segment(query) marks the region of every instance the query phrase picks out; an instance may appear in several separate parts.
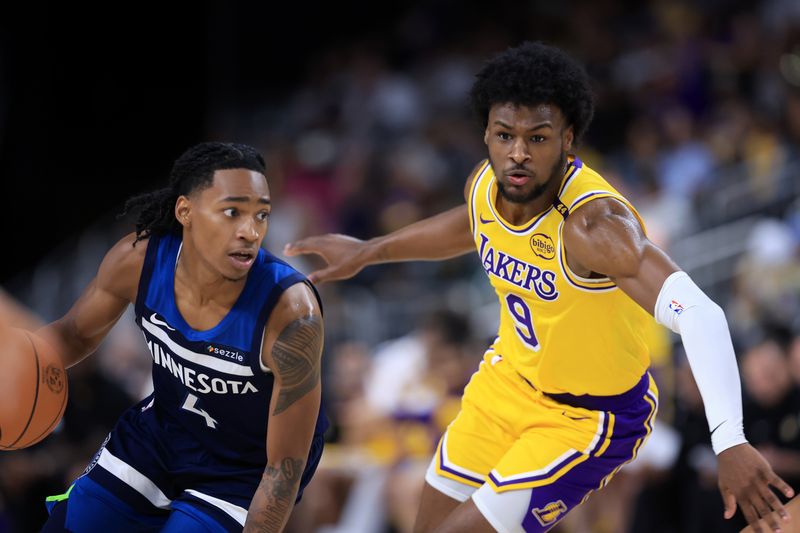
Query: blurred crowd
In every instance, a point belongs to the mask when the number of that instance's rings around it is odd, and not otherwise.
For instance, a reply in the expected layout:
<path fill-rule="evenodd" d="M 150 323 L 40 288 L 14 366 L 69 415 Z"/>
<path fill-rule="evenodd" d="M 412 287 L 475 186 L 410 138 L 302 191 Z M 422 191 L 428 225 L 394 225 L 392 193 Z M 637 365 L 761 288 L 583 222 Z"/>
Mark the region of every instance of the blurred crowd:
<path fill-rule="evenodd" d="M 485 155 L 480 127 L 466 105 L 466 96 L 481 61 L 522 39 L 545 39 L 566 49 L 587 65 L 596 95 L 596 117 L 577 154 L 631 199 L 643 215 L 649 234 L 726 310 L 738 355 L 743 385 L 746 436 L 796 490 L 800 490 L 800 4 L 796 0 L 671 2 L 673 1 L 527 3 L 505 18 L 472 16 L 459 32 L 445 32 L 447 1 L 409 9 L 391 36 L 339 43 L 309 58 L 307 78 L 284 97 L 245 103 L 217 102 L 207 137 L 249 142 L 265 152 L 274 206 L 266 247 L 279 255 L 284 243 L 307 235 L 332 231 L 369 239 L 461 203 L 466 174 Z M 442 432 L 457 411 L 460 394 L 498 325 L 497 300 L 474 256 L 443 262 L 374 266 L 352 280 L 321 287 L 326 313 L 325 404 L 333 423 L 323 461 L 288 527 L 292 532 L 411 532 L 425 469 Z M 716 482 L 716 464 L 700 399 L 678 339 L 654 323 L 649 335 L 654 371 L 661 393 L 659 421 L 638 459 L 555 529 L 563 533 L 658 533 L 739 531 L 742 520 L 725 521 Z M 149 356 L 131 318 L 125 316 L 96 354 L 70 371 L 70 404 L 56 433 L 28 451 L 0 454 L 0 531 L 34 532 L 44 520 L 43 496 L 60 493 L 81 472 L 120 412 L 149 392 Z M 46 320 L 57 318 L 90 280 L 104 251 L 128 228 L 123 221 L 104 221 L 57 250 L 31 273 L 9 283 L 6 288 Z M 313 259 L 291 260 L 305 273 L 319 266 Z"/>

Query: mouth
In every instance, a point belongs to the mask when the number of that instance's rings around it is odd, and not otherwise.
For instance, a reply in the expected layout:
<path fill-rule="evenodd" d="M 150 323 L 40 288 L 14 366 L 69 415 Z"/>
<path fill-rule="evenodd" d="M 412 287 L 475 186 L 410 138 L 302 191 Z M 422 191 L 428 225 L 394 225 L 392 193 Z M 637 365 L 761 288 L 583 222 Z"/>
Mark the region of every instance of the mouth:
<path fill-rule="evenodd" d="M 521 170 L 513 170 L 515 171 L 506 172 L 505 174 L 510 184 L 516 186 L 522 186 L 532 179 L 532 175 L 530 172 Z"/>
<path fill-rule="evenodd" d="M 228 254 L 231 262 L 235 268 L 245 270 L 250 268 L 254 261 L 256 256 L 256 252 L 249 250 L 239 250 Z"/>

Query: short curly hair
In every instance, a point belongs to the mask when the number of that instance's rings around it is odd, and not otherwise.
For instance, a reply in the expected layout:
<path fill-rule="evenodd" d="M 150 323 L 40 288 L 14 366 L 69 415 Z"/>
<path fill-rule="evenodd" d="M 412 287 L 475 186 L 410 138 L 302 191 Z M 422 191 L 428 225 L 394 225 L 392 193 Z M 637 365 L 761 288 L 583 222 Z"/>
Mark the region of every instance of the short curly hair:
<path fill-rule="evenodd" d="M 511 48 L 489 60 L 477 74 L 470 93 L 471 106 L 485 129 L 488 123 L 488 116 L 492 105 L 508 103 L 527 106 L 550 103 L 558 107 L 572 126 L 576 142 L 580 140 L 590 124 L 594 111 L 593 97 L 586 70 L 562 50 L 539 42 L 526 42 L 517 47 Z"/>

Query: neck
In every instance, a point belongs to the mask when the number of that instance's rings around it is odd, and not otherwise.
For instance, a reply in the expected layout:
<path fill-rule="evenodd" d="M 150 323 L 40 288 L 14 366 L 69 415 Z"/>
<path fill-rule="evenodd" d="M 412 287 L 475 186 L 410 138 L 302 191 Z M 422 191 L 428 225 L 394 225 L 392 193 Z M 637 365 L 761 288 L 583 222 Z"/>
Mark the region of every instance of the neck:
<path fill-rule="evenodd" d="M 232 307 L 245 285 L 246 277 L 239 280 L 231 280 L 224 277 L 210 266 L 190 243 L 190 241 L 184 238 L 180 254 L 178 258 L 175 275 L 175 292 L 180 291 L 185 298 L 195 305 L 203 305 L 213 302 L 224 307 Z"/>

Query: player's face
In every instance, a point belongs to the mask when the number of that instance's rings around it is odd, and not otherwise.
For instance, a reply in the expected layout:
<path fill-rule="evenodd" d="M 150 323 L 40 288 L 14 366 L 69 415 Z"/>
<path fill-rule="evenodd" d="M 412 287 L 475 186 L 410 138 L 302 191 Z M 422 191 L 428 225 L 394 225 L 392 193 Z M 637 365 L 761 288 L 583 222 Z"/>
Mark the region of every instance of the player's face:
<path fill-rule="evenodd" d="M 218 272 L 225 278 L 232 281 L 244 279 L 254 262 L 268 228 L 271 205 L 269 190 L 265 176 L 258 172 L 244 169 L 227 169 L 215 171 L 212 185 L 194 194 L 190 200 L 189 224 L 184 223 L 188 236 L 202 261 L 213 270 Z M 179 203 L 178 208 L 179 221 L 181 216 Z"/>
<path fill-rule="evenodd" d="M 551 104 L 542 104 L 535 106 L 520 106 L 507 103 L 493 105 L 490 110 L 484 139 L 489 150 L 490 161 L 497 177 L 498 189 L 505 199 L 514 203 L 527 203 L 541 196 L 561 180 L 565 168 L 567 151 L 571 149 L 573 138 L 572 127 L 567 125 L 559 108 Z"/>

